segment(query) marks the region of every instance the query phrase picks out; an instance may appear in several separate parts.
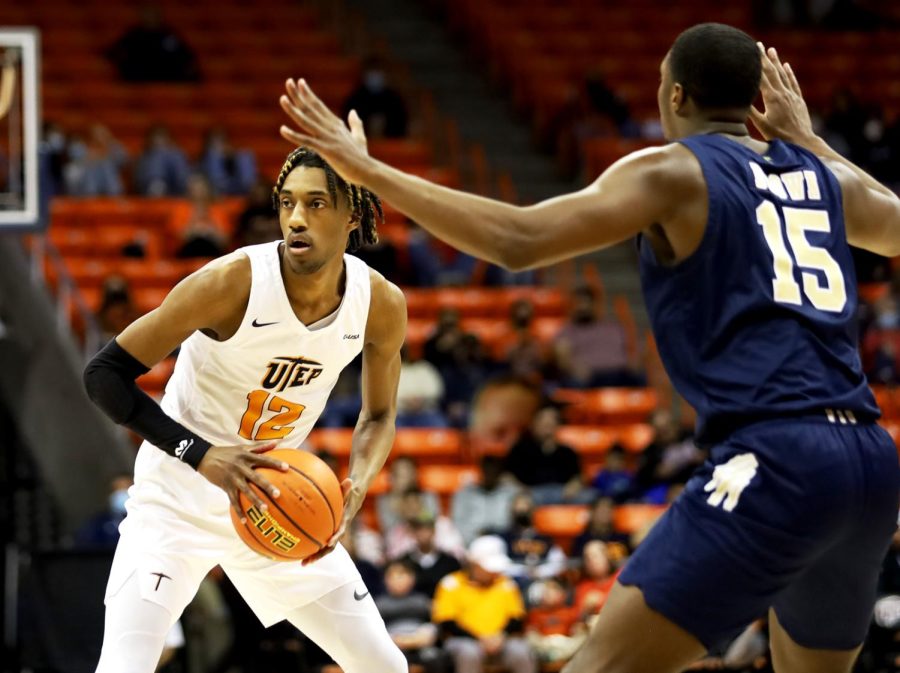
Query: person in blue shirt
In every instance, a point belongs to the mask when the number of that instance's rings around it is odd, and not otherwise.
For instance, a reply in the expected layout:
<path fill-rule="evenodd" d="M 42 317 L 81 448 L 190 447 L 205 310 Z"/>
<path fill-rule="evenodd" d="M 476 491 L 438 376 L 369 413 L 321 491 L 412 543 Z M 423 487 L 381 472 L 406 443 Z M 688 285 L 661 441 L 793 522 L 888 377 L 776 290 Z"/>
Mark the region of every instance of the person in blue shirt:
<path fill-rule="evenodd" d="M 900 255 L 900 198 L 816 137 L 793 70 L 742 31 L 722 24 L 699 24 L 680 34 L 661 63 L 658 99 L 662 127 L 670 145 L 638 151 L 614 163 L 593 184 L 578 192 L 522 207 L 454 191 L 400 172 L 368 156 L 361 121 L 351 113 L 348 128 L 327 109 L 304 82 L 287 81 L 280 105 L 301 131 L 281 127 L 286 140 L 315 148 L 347 180 L 364 185 L 427 230 L 462 251 L 512 269 L 542 266 L 637 237 L 643 292 L 661 357 L 676 390 L 697 410 L 696 440 L 709 447 L 710 456 L 625 565 L 588 639 L 563 673 L 675 673 L 768 613 L 775 671 L 797 673 L 845 673 L 850 671 L 870 623 L 880 565 L 895 529 L 900 493 L 900 469 L 896 447 L 876 421 L 880 414 L 859 362 L 856 318 L 857 292 L 849 245 L 887 256 Z M 748 117 L 766 140 L 750 137 Z M 765 111 L 752 106 L 761 90 Z"/>

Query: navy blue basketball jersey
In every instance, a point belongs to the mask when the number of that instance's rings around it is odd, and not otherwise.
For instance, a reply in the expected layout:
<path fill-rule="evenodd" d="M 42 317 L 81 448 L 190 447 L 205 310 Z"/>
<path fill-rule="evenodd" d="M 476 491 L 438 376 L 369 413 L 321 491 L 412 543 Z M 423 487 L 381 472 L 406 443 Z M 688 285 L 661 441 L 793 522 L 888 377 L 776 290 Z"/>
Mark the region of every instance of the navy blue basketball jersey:
<path fill-rule="evenodd" d="M 858 351 L 856 276 L 846 238 L 840 188 L 833 174 L 809 151 L 775 139 L 764 156 L 720 135 L 701 135 L 679 141 L 697 156 L 708 188 L 709 210 L 706 230 L 699 248 L 682 263 L 670 267 L 659 263 L 647 239 L 639 238 L 641 283 L 661 358 L 675 387 L 698 412 L 697 438 L 702 442 L 719 441 L 734 428 L 752 420 L 823 412 L 827 409 L 847 410 L 858 420 L 876 419 L 880 414 L 863 372 Z"/>

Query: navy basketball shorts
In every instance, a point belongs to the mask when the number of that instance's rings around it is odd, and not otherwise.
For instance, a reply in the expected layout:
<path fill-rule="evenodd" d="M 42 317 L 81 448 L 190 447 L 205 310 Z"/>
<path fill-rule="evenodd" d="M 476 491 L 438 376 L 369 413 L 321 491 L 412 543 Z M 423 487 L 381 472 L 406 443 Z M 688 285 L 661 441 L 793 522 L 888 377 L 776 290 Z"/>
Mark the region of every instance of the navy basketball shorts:
<path fill-rule="evenodd" d="M 823 416 L 757 422 L 734 432 L 727 440 L 713 447 L 709 460 L 695 473 L 684 490 L 643 541 L 625 567 L 618 581 L 641 588 L 648 605 L 699 639 L 707 647 L 719 646 L 773 607 L 782 626 L 797 644 L 812 649 L 852 649 L 863 642 L 870 622 L 881 565 L 896 526 L 900 501 L 900 469 L 896 447 L 888 434 L 876 425 L 831 422 Z"/>

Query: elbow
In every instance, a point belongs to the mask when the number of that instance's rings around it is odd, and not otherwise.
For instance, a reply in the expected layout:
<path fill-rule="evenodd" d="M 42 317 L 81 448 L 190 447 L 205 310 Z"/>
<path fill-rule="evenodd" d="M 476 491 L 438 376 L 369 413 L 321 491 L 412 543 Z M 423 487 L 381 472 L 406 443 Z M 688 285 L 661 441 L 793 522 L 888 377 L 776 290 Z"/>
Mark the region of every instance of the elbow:
<path fill-rule="evenodd" d="M 498 238 L 499 244 L 496 263 L 509 272 L 520 272 L 532 268 L 540 263 L 535 237 L 525 234 L 517 222 L 513 227 L 508 228 L 506 235 Z"/>

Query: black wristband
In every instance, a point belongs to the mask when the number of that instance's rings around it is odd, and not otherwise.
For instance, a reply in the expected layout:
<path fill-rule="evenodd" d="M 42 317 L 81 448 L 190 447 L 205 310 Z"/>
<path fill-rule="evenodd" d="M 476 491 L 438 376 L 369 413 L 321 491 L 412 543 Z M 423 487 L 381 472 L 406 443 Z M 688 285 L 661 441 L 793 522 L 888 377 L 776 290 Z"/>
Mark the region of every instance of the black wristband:
<path fill-rule="evenodd" d="M 150 370 L 125 350 L 113 338 L 88 364 L 84 373 L 84 385 L 90 399 L 115 422 L 128 428 L 152 444 L 196 469 L 212 444 L 188 429 L 166 414 L 157 403 L 136 385 L 135 379 Z"/>

